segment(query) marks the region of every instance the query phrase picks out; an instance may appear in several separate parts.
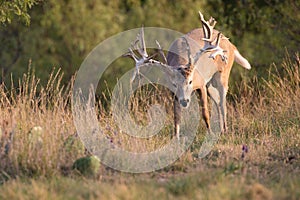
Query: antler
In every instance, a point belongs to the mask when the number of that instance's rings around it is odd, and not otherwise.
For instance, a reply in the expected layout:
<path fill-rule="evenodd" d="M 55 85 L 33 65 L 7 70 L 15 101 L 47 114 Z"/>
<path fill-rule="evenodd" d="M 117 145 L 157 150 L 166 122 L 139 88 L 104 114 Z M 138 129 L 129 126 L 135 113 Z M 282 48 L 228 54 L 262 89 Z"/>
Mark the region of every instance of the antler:
<path fill-rule="evenodd" d="M 165 55 L 159 42 L 156 40 L 156 44 L 158 45 L 158 51 L 163 60 L 165 64 L 167 64 L 167 60 Z"/>
<path fill-rule="evenodd" d="M 201 39 L 204 41 L 204 47 L 197 52 L 194 57 L 191 55 L 191 51 L 190 46 L 187 39 L 183 35 L 183 39 L 186 44 L 186 49 L 188 56 L 188 61 L 187 68 L 193 67 L 202 54 L 206 52 L 212 52 L 209 58 L 215 59 L 217 55 L 220 55 L 223 61 L 227 62 L 227 56 L 223 53 L 227 52 L 220 47 L 220 41 L 223 36 L 221 32 L 218 33 L 217 37 L 213 39 L 213 31 L 214 27 L 217 23 L 215 19 L 211 17 L 207 22 L 199 10 L 199 13 L 202 24 L 204 36 L 205 37 Z M 146 46 L 144 38 L 144 28 L 142 27 L 134 42 L 130 46 L 129 51 L 122 56 L 127 56 L 132 58 L 135 62 L 135 70 L 131 82 L 135 79 L 136 75 L 139 74 L 139 70 L 140 66 L 145 65 L 158 64 L 171 69 L 173 68 L 167 64 L 167 60 L 161 47 L 161 46 L 157 40 L 156 43 L 158 46 L 158 52 L 161 56 L 164 62 L 165 63 L 152 59 L 158 53 L 152 54 L 154 55 L 149 56 L 146 50 Z M 138 55 L 132 50 L 137 50 Z"/>
<path fill-rule="evenodd" d="M 144 37 L 144 28 L 142 27 L 139 34 L 138 34 L 133 46 L 134 47 L 138 50 L 139 53 L 145 61 L 146 60 L 148 59 L 148 54 L 147 54 L 145 42 Z"/>
<path fill-rule="evenodd" d="M 206 21 L 205 20 L 203 14 L 199 11 L 200 18 L 202 23 L 202 26 L 204 34 L 204 38 L 201 39 L 208 42 L 212 42 L 213 40 L 212 38 L 214 26 L 215 26 L 217 22 L 212 16 L 208 22 Z"/>
<path fill-rule="evenodd" d="M 137 36 L 136 40 L 132 43 L 130 49 L 129 47 L 129 52 L 123 54 L 123 57 L 128 57 L 132 58 L 135 62 L 135 70 L 132 78 L 131 79 L 131 83 L 139 73 L 139 69 L 142 65 L 149 64 L 157 64 L 162 65 L 166 67 L 170 67 L 167 64 L 167 60 L 165 55 L 163 51 L 161 46 L 157 40 L 156 43 L 158 46 L 158 51 L 164 61 L 164 63 L 162 63 L 159 61 L 152 59 L 154 57 L 158 54 L 156 53 L 152 54 L 154 55 L 149 56 L 146 50 L 146 46 L 144 38 L 144 28 L 142 27 L 139 34 Z M 133 50 L 138 50 L 136 51 L 140 54 L 138 56 Z"/>
<path fill-rule="evenodd" d="M 210 21 L 206 21 L 203 16 L 201 12 L 199 10 L 200 19 L 201 19 L 204 36 L 205 37 L 201 39 L 204 41 L 204 46 L 200 51 L 196 53 L 194 61 L 196 63 L 202 54 L 202 53 L 207 52 L 214 52 L 208 57 L 215 59 L 216 56 L 219 55 L 221 56 L 222 60 L 226 62 L 227 64 L 227 56 L 223 53 L 227 52 L 224 50 L 219 46 L 221 37 L 224 37 L 220 31 L 215 39 L 211 38 L 213 37 L 213 29 L 217 22 L 212 16 L 209 20 Z"/>
<path fill-rule="evenodd" d="M 131 42 L 131 47 L 129 48 L 129 52 L 123 54 L 123 57 L 128 57 L 132 58 L 135 62 L 135 69 L 131 82 L 135 79 L 136 75 L 139 74 L 139 67 L 143 64 L 148 62 L 152 59 L 151 58 L 155 56 L 155 54 L 151 56 L 148 56 L 148 54 L 146 50 L 146 46 L 144 38 L 144 28 L 142 27 L 139 34 L 138 34 L 136 39 L 132 44 Z M 134 53 L 133 50 L 133 49 L 138 51 L 139 55 L 139 56 Z"/>

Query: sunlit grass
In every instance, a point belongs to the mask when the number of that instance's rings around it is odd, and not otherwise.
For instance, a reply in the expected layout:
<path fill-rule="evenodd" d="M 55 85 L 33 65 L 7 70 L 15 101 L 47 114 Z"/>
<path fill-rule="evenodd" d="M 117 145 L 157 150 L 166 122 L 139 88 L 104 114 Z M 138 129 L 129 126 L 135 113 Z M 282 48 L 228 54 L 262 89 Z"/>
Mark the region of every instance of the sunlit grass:
<path fill-rule="evenodd" d="M 300 61 L 298 55 L 293 58 L 288 56 L 280 66 L 271 65 L 269 79 L 259 80 L 255 76 L 251 81 L 238 83 L 239 89 L 228 103 L 228 133 L 221 136 L 218 142 L 208 156 L 202 159 L 197 158 L 198 152 L 204 138 L 205 130 L 203 121 L 201 121 L 198 133 L 192 145 L 184 155 L 173 164 L 165 168 L 155 172 L 137 175 L 118 172 L 104 166 L 100 167 L 98 176 L 93 178 L 85 178 L 71 168 L 74 161 L 89 153 L 70 146 L 69 138 L 78 139 L 73 122 L 70 104 L 72 85 L 64 86 L 60 84 L 62 74 L 59 70 L 52 73 L 46 86 L 41 85 L 37 77 L 30 71 L 21 78 L 16 87 L 9 89 L 4 84 L 0 85 L 0 125 L 1 129 L 0 152 L 0 199 L 130 199 L 170 199 L 176 197 L 180 199 L 234 199 L 300 199 L 300 131 Z M 102 105 L 109 105 L 99 101 L 96 106 L 100 125 L 113 143 L 131 151 L 141 152 L 155 150 L 170 141 L 170 134 L 173 130 L 172 123 L 172 114 L 168 115 L 165 128 L 158 134 L 150 139 L 136 139 L 121 132 L 113 120 L 111 111 Z M 154 104 L 164 104 L 167 114 L 172 112 L 172 96 L 164 91 L 149 87 L 136 92 L 131 100 L 131 116 L 140 124 L 146 124 L 148 119 L 146 112 L 149 107 Z M 34 139 L 32 130 L 36 127 L 41 127 L 41 133 Z M 243 155 L 242 146 L 248 146 L 248 152 Z"/>

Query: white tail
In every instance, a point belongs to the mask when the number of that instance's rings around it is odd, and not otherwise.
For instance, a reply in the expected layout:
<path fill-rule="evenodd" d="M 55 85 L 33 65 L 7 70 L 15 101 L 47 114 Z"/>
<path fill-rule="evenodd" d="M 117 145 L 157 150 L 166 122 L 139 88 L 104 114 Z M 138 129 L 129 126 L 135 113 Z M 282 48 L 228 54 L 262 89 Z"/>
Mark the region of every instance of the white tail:
<path fill-rule="evenodd" d="M 124 55 L 134 59 L 136 68 L 133 78 L 134 79 L 140 66 L 145 65 L 159 64 L 175 74 L 181 73 L 181 76 L 174 76 L 173 84 L 177 86 L 176 97 L 174 104 L 174 112 L 175 134 L 179 139 L 179 129 L 181 108 L 189 106 L 191 94 L 195 90 L 200 91 L 201 103 L 203 104 L 202 113 L 207 127 L 210 132 L 210 120 L 207 102 L 207 92 L 218 107 L 221 130 L 226 132 L 226 97 L 228 86 L 229 73 L 235 60 L 238 63 L 246 69 L 251 69 L 249 62 L 240 54 L 234 45 L 229 42 L 228 38 L 224 37 L 220 32 L 213 29 L 217 21 L 212 18 L 207 22 L 199 11 L 200 18 L 202 23 L 202 29 L 195 29 L 183 36 L 173 42 L 169 50 L 167 57 L 165 57 L 161 48 L 157 41 L 159 52 L 167 63 L 162 63 L 153 59 L 153 55 L 149 56 L 146 51 L 146 46 L 144 40 L 144 34 L 143 27 L 132 47 L 136 49 L 140 55 L 136 55 L 129 47 L 129 53 Z"/>
<path fill-rule="evenodd" d="M 236 62 L 245 68 L 249 70 L 251 69 L 251 66 L 249 62 L 240 54 L 238 50 L 235 50 L 234 53 L 234 61 Z"/>

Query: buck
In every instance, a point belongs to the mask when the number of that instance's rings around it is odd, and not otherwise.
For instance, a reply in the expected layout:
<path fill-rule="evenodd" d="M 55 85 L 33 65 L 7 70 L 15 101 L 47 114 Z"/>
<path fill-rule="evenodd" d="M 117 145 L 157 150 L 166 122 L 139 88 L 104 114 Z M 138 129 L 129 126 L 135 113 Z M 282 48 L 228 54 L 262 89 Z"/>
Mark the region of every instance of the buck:
<path fill-rule="evenodd" d="M 215 19 L 211 17 L 208 22 L 204 19 L 203 15 L 199 12 L 202 28 L 195 29 L 174 41 L 169 48 L 167 56 L 164 55 L 161 47 L 158 41 L 156 41 L 158 46 L 159 52 L 162 56 L 164 63 L 152 58 L 156 55 L 148 56 L 144 39 L 144 31 L 142 27 L 137 39 L 132 44 L 128 52 L 123 56 L 128 56 L 134 59 L 136 68 L 132 81 L 139 72 L 139 68 L 143 65 L 149 65 L 158 64 L 168 69 L 166 71 L 176 89 L 176 94 L 174 100 L 174 123 L 175 133 L 178 139 L 180 130 L 179 126 L 181 118 L 181 109 L 189 106 L 191 99 L 192 92 L 197 91 L 200 96 L 200 101 L 202 105 L 202 115 L 209 132 L 210 130 L 210 119 L 208 107 L 208 100 L 207 96 L 209 95 L 217 107 L 221 131 L 225 133 L 227 129 L 226 116 L 226 96 L 228 89 L 228 84 L 229 76 L 234 60 L 243 67 L 247 69 L 251 69 L 249 62 L 242 56 L 234 45 L 220 32 L 213 29 L 216 23 Z M 139 56 L 135 54 L 133 50 L 137 50 Z"/>

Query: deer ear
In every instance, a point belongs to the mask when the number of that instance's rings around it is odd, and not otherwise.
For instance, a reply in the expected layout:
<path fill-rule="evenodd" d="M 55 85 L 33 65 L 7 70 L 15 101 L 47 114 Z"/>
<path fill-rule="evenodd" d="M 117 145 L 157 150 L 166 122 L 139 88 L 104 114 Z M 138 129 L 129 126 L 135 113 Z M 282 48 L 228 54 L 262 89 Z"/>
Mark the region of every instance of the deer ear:
<path fill-rule="evenodd" d="M 194 61 L 193 57 L 192 57 L 190 45 L 188 41 L 189 37 L 188 40 L 184 35 L 182 38 L 185 43 L 186 50 L 188 58 L 188 64 L 186 64 L 186 68 L 189 70 L 192 70 Z"/>

